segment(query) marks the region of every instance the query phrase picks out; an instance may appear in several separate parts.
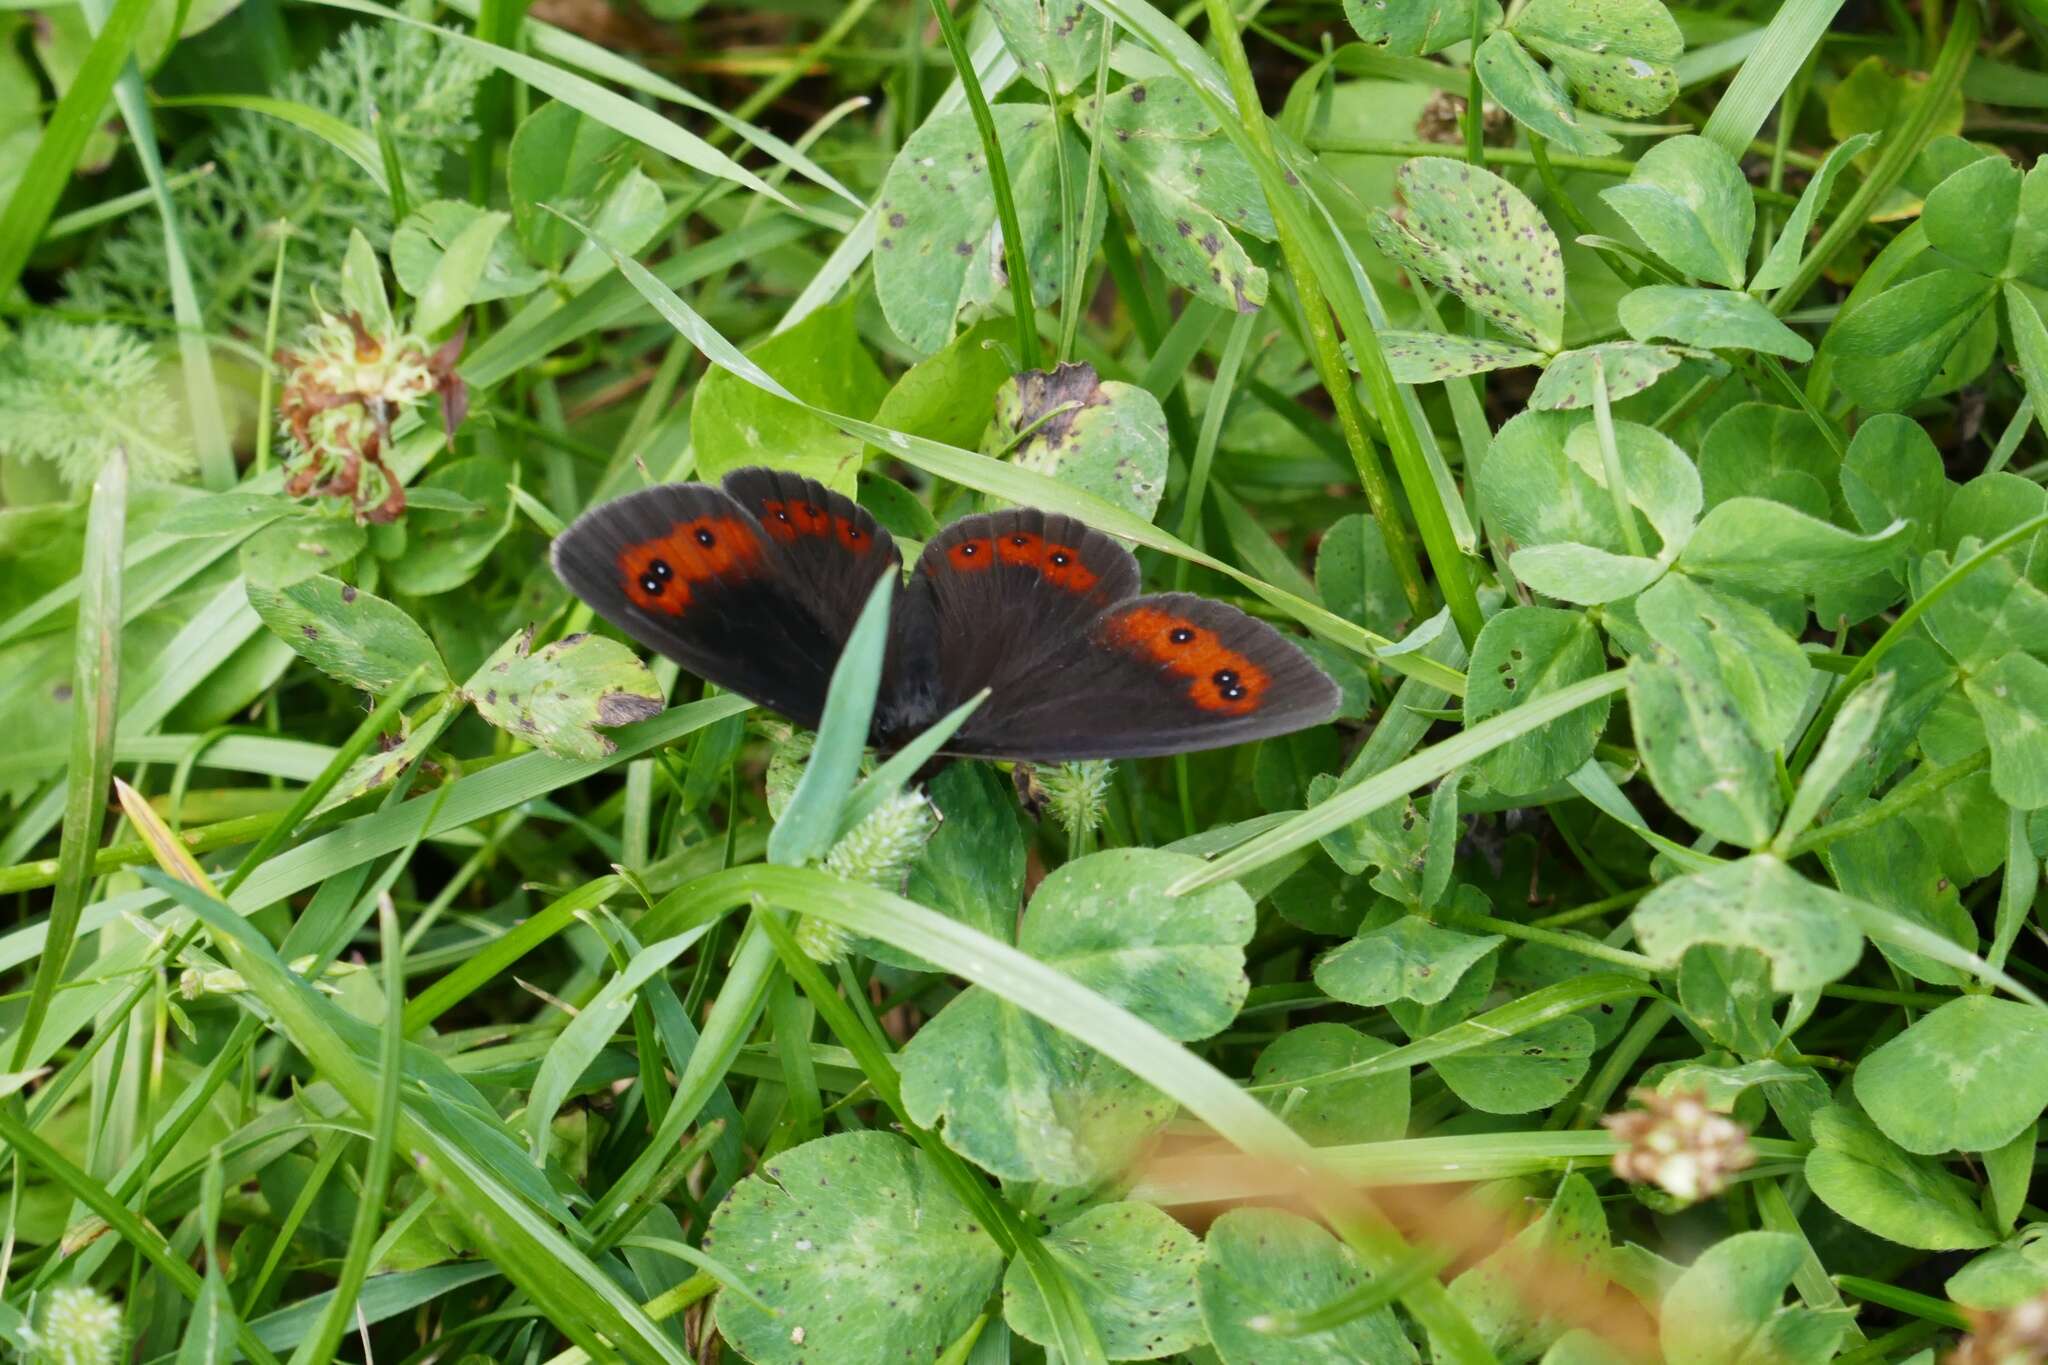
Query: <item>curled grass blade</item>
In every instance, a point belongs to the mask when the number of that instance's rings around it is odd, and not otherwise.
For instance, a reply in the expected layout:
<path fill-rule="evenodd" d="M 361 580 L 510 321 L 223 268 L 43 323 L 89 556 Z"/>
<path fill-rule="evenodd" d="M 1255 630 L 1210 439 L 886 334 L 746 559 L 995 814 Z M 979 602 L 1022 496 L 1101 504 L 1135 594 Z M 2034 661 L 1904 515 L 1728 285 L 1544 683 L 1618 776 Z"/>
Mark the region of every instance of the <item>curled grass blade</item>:
<path fill-rule="evenodd" d="M 359 166 L 388 196 L 392 192 L 382 151 L 373 135 L 324 111 L 298 102 L 270 96 L 227 92 L 214 94 L 158 97 L 153 101 L 159 108 L 225 108 L 254 113 L 279 120 L 327 143 Z"/>
<path fill-rule="evenodd" d="M 517 51 L 416 20 L 369 0 L 314 0 L 320 4 L 422 29 L 477 55 L 506 74 L 698 172 L 735 183 L 772 200 L 800 216 L 808 212 L 710 144 L 652 110 L 572 72 Z"/>

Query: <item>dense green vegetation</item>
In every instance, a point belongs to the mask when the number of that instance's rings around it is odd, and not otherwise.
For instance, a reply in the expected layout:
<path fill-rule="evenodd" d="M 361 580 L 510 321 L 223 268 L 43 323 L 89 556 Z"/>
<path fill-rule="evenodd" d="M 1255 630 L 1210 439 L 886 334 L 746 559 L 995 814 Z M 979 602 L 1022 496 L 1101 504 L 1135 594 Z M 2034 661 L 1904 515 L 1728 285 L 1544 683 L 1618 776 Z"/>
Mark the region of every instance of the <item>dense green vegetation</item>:
<path fill-rule="evenodd" d="M 35 1361 L 1257 1362 L 2020 1362 L 2048 1360 L 2048 1208 L 2030 1201 L 2048 1080 L 2048 955 L 2035 909 L 2048 837 L 2048 171 L 2048 13 L 1940 0 L 1666 6 L 1655 0 L 1080 0 L 460 1 L 60 0 L 0 8 L 0 999 L 0 1344 Z M 1344 693 L 1335 722 L 1238 748 L 1139 761 L 1022 766 L 863 755 L 886 618 L 856 629 L 815 735 L 627 645 L 553 577 L 548 540 L 607 497 L 763 463 L 825 480 L 914 548 L 959 515 L 1016 503 L 1068 513 L 1136 548 L 1147 585 L 1221 598 L 1298 638 Z"/>

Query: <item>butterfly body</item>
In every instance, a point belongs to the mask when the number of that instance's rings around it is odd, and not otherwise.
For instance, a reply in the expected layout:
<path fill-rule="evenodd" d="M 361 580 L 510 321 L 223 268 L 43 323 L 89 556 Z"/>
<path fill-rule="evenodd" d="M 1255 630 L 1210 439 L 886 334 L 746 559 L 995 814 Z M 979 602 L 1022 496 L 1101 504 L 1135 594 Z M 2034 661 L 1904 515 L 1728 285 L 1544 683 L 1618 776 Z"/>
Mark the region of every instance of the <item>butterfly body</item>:
<path fill-rule="evenodd" d="M 869 739 L 877 749 L 892 752 L 985 688 L 989 695 L 946 746 L 953 756 L 1053 761 L 1167 754 L 1245 742 L 1329 720 L 1339 703 L 1336 686 L 1281 634 L 1232 607 L 1188 594 L 1141 595 L 1137 562 L 1121 545 L 1074 519 L 1032 507 L 962 518 L 928 542 L 893 602 L 887 651 Z M 647 489 L 593 508 L 556 539 L 552 560 L 565 583 L 623 631 L 710 681 L 810 727 L 818 724 L 836 660 L 877 582 L 904 569 L 895 541 L 863 508 L 811 480 L 769 469 L 745 469 L 717 485 L 677 484 Z"/>

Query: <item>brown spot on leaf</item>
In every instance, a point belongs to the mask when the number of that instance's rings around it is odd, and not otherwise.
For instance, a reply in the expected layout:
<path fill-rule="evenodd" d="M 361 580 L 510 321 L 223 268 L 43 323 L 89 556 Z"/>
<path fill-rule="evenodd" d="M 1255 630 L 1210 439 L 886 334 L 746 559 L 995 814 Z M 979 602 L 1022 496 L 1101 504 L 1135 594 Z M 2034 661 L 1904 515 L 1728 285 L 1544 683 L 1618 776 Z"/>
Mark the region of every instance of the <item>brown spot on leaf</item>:
<path fill-rule="evenodd" d="M 662 701 L 656 698 L 621 692 L 608 692 L 599 699 L 597 711 L 598 723 L 607 726 L 623 725 L 650 718 L 662 711 Z"/>

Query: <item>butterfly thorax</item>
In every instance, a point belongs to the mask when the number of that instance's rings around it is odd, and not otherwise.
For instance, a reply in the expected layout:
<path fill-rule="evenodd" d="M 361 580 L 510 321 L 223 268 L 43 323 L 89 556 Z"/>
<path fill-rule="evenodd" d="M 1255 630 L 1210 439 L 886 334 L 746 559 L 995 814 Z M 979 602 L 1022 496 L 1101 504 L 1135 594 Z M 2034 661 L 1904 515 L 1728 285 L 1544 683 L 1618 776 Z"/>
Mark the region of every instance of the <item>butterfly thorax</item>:
<path fill-rule="evenodd" d="M 938 628 L 930 606 L 914 584 L 893 603 L 889 643 L 870 731 L 870 744 L 882 755 L 895 753 L 938 720 L 944 714 L 944 689 L 939 667 Z"/>

